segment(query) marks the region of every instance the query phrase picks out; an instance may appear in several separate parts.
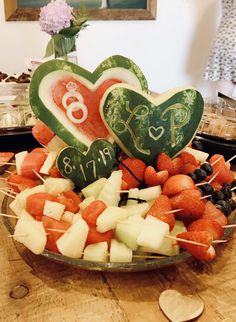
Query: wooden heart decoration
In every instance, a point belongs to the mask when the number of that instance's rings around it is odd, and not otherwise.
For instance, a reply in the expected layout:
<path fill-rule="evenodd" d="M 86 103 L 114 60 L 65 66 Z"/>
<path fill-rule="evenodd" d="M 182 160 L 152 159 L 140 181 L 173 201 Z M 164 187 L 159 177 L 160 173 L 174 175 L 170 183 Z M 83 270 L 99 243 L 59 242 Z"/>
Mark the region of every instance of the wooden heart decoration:
<path fill-rule="evenodd" d="M 77 148 L 71 147 L 66 148 L 61 151 L 58 157 L 57 162 L 57 167 L 64 177 L 71 179 L 77 187 L 82 188 L 100 178 L 109 176 L 111 172 L 115 162 L 115 150 L 114 145 L 106 140 L 98 139 L 93 142 L 90 147 L 86 154 L 80 152 Z"/>
<path fill-rule="evenodd" d="M 112 56 L 107 59 L 98 66 L 96 70 L 92 73 L 75 64 L 66 61 L 58 60 L 51 60 L 39 66 L 33 75 L 30 86 L 30 104 L 35 115 L 42 121 L 65 142 L 70 146 L 77 147 L 81 152 L 86 151 L 93 141 L 99 138 L 112 140 L 101 118 L 99 111 L 99 107 L 100 101 L 105 91 L 112 85 L 118 83 L 128 83 L 147 92 L 148 88 L 146 80 L 143 74 L 137 65 L 129 59 L 121 56 Z"/>
<path fill-rule="evenodd" d="M 188 295 L 190 296 L 184 296 L 180 293 L 175 290 L 167 290 L 162 292 L 159 298 L 159 304 L 161 309 L 171 322 L 182 322 L 191 320 L 199 316 L 202 312 L 204 308 L 204 303 L 196 296 Z"/>
<path fill-rule="evenodd" d="M 148 164 L 155 164 L 157 153 L 164 152 L 173 157 L 179 152 L 191 141 L 195 134 L 202 116 L 204 104 L 201 94 L 193 88 L 188 88 L 172 90 L 162 94 L 157 97 L 153 97 L 145 93 L 138 91 L 130 86 L 125 84 L 116 84 L 109 88 L 103 96 L 100 106 L 100 112 L 103 120 L 114 139 L 124 152 L 131 157 L 139 158 Z"/>

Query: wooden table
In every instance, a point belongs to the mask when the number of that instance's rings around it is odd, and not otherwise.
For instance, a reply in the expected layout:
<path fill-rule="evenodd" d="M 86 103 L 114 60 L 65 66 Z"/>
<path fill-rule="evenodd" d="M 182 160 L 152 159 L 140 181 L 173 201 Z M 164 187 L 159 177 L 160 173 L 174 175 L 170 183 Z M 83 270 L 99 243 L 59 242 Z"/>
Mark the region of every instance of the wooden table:
<path fill-rule="evenodd" d="M 23 247 L 14 245 L 12 239 L 7 237 L 8 233 L 0 218 L 0 256 L 1 260 L 0 289 L 0 321 L 45 322 L 155 322 L 163 322 L 168 321 L 159 308 L 158 299 L 161 292 L 169 288 L 177 290 L 183 294 L 194 294 L 203 300 L 205 307 L 203 314 L 196 320 L 201 322 L 236 321 L 236 234 L 229 239 L 228 243 L 217 247 L 218 256 L 214 262 L 204 266 L 199 264 L 195 261 L 153 271 L 137 273 L 105 273 L 82 270 L 50 261 L 41 256 L 33 255 Z M 3 201 L 0 195 L 0 203 Z"/>

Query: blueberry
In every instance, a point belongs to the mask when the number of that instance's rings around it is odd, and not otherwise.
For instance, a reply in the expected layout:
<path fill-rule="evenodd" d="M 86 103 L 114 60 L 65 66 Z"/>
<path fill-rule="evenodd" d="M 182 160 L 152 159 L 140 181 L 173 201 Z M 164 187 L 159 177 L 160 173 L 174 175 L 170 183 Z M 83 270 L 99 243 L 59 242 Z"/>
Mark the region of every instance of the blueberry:
<path fill-rule="evenodd" d="M 221 191 L 214 191 L 212 194 L 212 199 L 216 202 L 219 200 L 224 200 L 225 197 L 223 192 Z"/>
<path fill-rule="evenodd" d="M 205 195 L 211 195 L 214 191 L 213 187 L 209 184 L 208 183 L 201 186 L 197 187 L 200 188 L 204 196 Z"/>
<path fill-rule="evenodd" d="M 230 199 L 232 197 L 232 193 L 230 189 L 227 187 L 222 187 L 221 191 L 222 191 L 225 197 L 224 199 Z"/>
<path fill-rule="evenodd" d="M 205 171 L 201 169 L 197 169 L 193 172 L 196 174 L 198 180 L 202 181 L 206 179 L 207 175 Z"/>
<path fill-rule="evenodd" d="M 203 150 L 203 146 L 201 142 L 198 140 L 194 139 L 192 142 L 192 147 L 195 149 L 202 151 Z"/>
<path fill-rule="evenodd" d="M 187 175 L 192 178 L 192 179 L 196 184 L 198 181 L 198 179 L 196 174 L 194 173 L 188 173 Z"/>
<path fill-rule="evenodd" d="M 208 163 L 203 163 L 200 168 L 205 171 L 207 175 L 211 175 L 213 173 L 213 169 L 211 165 Z"/>
<path fill-rule="evenodd" d="M 226 183 L 225 181 L 222 185 L 222 188 L 226 188 L 231 189 L 232 188 L 231 183 Z"/>
<path fill-rule="evenodd" d="M 230 202 L 228 202 L 224 200 L 218 200 L 215 206 L 219 205 L 222 206 L 222 210 L 221 210 L 224 214 L 225 216 L 229 216 L 231 213 L 231 207 L 229 203 Z"/>

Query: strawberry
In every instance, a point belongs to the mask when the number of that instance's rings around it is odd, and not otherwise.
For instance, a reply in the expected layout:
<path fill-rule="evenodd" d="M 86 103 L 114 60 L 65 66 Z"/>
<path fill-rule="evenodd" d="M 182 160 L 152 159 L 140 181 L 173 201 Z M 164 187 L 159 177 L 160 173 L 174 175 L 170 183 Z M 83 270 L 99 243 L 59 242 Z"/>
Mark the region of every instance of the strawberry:
<path fill-rule="evenodd" d="M 184 164 L 189 163 L 196 166 L 196 168 L 199 164 L 199 163 L 196 159 L 191 153 L 184 151 L 182 152 L 181 152 L 179 156 L 183 162 Z"/>
<path fill-rule="evenodd" d="M 169 175 L 168 171 L 166 170 L 156 172 L 156 171 L 153 166 L 148 166 L 145 170 L 144 176 L 144 180 L 147 185 L 150 186 L 163 185 L 166 180 L 168 179 Z"/>
<path fill-rule="evenodd" d="M 127 189 L 136 188 L 140 185 L 143 180 L 146 167 L 145 163 L 142 160 L 138 159 L 134 159 L 128 158 L 124 160 L 123 160 L 121 164 L 119 164 L 118 169 L 122 171 L 123 175 L 122 176 L 122 180 L 126 182 L 128 186 L 127 185 Z"/>
<path fill-rule="evenodd" d="M 182 175 L 183 174 L 193 173 L 197 168 L 194 164 L 190 163 L 184 163 L 182 171 Z"/>
<path fill-rule="evenodd" d="M 191 222 L 202 217 L 204 213 L 205 209 L 205 205 L 204 201 L 200 199 L 201 195 L 198 189 L 188 189 L 184 190 L 170 198 L 170 201 L 173 209 L 182 209 L 182 210 L 176 213 L 176 218 L 189 221 Z"/>
<path fill-rule="evenodd" d="M 215 206 L 212 202 L 208 201 L 207 202 L 205 205 L 205 209 L 204 213 L 202 217 L 202 219 L 208 219 L 213 220 L 217 222 L 222 226 L 223 226 L 227 225 L 227 221 L 228 223 L 226 216 L 218 209 Z"/>
<path fill-rule="evenodd" d="M 224 234 L 224 230 L 221 225 L 217 222 L 213 220 L 207 219 L 200 219 L 193 222 L 193 223 L 188 226 L 187 230 L 190 231 L 207 231 L 211 233 L 213 237 L 213 239 L 218 239 L 222 238 Z"/>
<path fill-rule="evenodd" d="M 168 155 L 164 153 L 160 153 L 157 158 L 156 166 L 159 171 L 167 170 L 168 171 L 170 176 L 181 173 L 183 168 L 183 162 L 180 158 L 176 158 L 172 160 Z"/>
<path fill-rule="evenodd" d="M 158 171 L 167 170 L 169 172 L 170 167 L 171 169 L 172 160 L 168 155 L 164 153 L 160 153 L 157 158 L 156 166 L 158 170 Z"/>
<path fill-rule="evenodd" d="M 211 246 L 212 238 L 213 240 L 212 235 L 210 232 L 206 231 L 188 231 L 190 232 L 185 232 L 177 234 L 177 238 L 185 239 L 191 241 L 197 242 L 205 245 L 207 246 L 203 246 L 186 243 L 183 241 L 178 241 L 178 244 L 196 258 L 200 260 L 206 261 L 210 261 L 214 259 L 216 256 L 215 250 L 213 246 Z"/>
<path fill-rule="evenodd" d="M 171 177 L 164 183 L 163 190 L 163 194 L 170 196 L 174 195 L 186 189 L 194 189 L 195 185 L 194 182 L 189 176 L 181 174 L 178 174 Z"/>
<path fill-rule="evenodd" d="M 219 172 L 218 174 L 212 182 L 213 184 L 215 183 L 219 183 L 217 184 L 221 185 L 225 182 L 227 183 L 231 183 L 234 179 L 234 175 L 232 171 L 231 172 L 227 163 L 226 163 L 224 158 L 223 156 L 219 154 L 214 154 L 210 159 L 209 163 L 211 164 L 215 162 L 216 161 L 218 161 L 214 164 L 213 165 L 213 171 L 212 175 L 207 177 L 207 180 L 211 179 L 217 172 Z"/>
<path fill-rule="evenodd" d="M 175 217 L 173 213 L 166 213 L 172 210 L 172 207 L 170 201 L 168 197 L 164 195 L 160 195 L 160 196 L 156 198 L 154 203 L 149 210 L 148 209 L 147 215 L 151 215 L 157 218 L 158 219 L 163 221 L 169 224 L 170 230 L 170 232 L 173 228 L 175 224 Z"/>

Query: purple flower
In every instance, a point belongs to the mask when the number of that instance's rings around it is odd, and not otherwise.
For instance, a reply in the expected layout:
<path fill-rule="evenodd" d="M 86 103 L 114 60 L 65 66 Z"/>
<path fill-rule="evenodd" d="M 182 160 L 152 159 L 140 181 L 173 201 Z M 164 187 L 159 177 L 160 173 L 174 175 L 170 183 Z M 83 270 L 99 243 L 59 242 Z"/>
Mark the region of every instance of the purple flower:
<path fill-rule="evenodd" d="M 68 5 L 65 0 L 51 0 L 51 2 L 46 5 L 47 6 L 42 7 L 40 12 L 39 23 L 41 27 L 41 30 L 51 35 L 57 34 L 59 31 L 65 28 L 70 27 L 71 21 L 73 18 L 72 14 L 73 8 Z"/>

